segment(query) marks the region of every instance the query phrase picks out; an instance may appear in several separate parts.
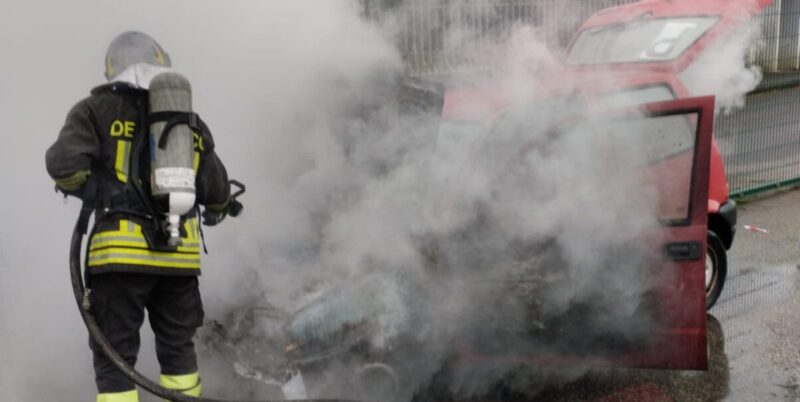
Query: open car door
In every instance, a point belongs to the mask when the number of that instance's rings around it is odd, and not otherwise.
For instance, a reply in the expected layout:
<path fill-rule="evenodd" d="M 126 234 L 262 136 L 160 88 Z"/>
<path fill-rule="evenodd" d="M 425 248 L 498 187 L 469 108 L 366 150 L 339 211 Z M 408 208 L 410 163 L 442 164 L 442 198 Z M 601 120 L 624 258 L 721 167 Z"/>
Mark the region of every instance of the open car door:
<path fill-rule="evenodd" d="M 492 335 L 459 348 L 458 359 L 461 365 L 481 365 L 491 362 L 545 367 L 562 366 L 626 367 L 701 370 L 707 368 L 705 289 L 705 260 L 707 229 L 707 206 L 714 107 L 714 96 L 708 96 L 648 104 L 619 114 L 612 113 L 606 122 L 593 125 L 593 129 L 613 133 L 613 139 L 621 144 L 631 140 L 643 146 L 635 149 L 643 154 L 641 171 L 643 191 L 653 195 L 656 222 L 635 241 L 628 252 L 648 255 L 628 275 L 643 274 L 649 278 L 649 290 L 637 299 L 625 321 L 638 323 L 627 329 L 614 329 L 606 333 L 592 327 L 593 318 L 603 315 L 606 307 L 594 307 L 577 302 L 553 321 L 544 321 L 538 329 L 526 330 L 521 338 L 506 338 L 501 327 L 489 329 Z M 614 291 L 601 291 L 593 305 L 601 305 L 603 300 L 618 297 Z M 568 288 L 571 284 L 553 282 L 551 286 Z M 626 309 L 632 305 L 615 303 L 615 308 Z M 619 277 L 611 280 L 627 281 Z"/>
<path fill-rule="evenodd" d="M 646 117 L 640 135 L 646 135 L 654 153 L 663 157 L 651 164 L 649 171 L 659 193 L 657 211 L 661 227 L 656 238 L 660 239 L 664 257 L 659 267 L 652 268 L 664 270 L 667 279 L 657 292 L 655 305 L 662 317 L 665 331 L 657 335 L 646 351 L 634 353 L 622 361 L 628 366 L 675 369 L 706 369 L 708 360 L 706 342 L 705 269 L 707 226 L 707 205 L 710 157 L 714 115 L 714 96 L 682 99 L 644 106 Z"/>

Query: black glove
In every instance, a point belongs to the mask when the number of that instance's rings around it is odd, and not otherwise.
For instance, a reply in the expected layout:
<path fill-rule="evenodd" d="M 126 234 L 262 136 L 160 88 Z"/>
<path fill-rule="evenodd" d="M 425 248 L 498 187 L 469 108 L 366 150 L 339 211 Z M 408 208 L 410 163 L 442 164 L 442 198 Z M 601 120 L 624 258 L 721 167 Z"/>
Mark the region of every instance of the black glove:
<path fill-rule="evenodd" d="M 218 212 L 210 210 L 207 208 L 205 208 L 202 214 L 203 221 L 201 222 L 206 226 L 214 226 L 218 224 L 224 220 L 227 215 L 227 209 Z"/>

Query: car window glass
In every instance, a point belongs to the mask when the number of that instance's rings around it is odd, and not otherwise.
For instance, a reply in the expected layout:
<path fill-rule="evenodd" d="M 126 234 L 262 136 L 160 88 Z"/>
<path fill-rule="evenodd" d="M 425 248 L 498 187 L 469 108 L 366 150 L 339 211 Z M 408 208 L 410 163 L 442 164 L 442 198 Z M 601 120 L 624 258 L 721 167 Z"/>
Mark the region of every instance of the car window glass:
<path fill-rule="evenodd" d="M 712 27 L 718 19 L 717 17 L 683 17 L 679 18 L 668 18 L 640 20 L 623 24 L 608 25 L 587 29 L 580 33 L 569 52 L 567 62 L 571 65 L 613 63 L 668 61 L 679 57 Z"/>
<path fill-rule="evenodd" d="M 683 225 L 689 223 L 693 163 L 696 132 L 697 113 L 623 119 L 610 122 L 600 129 L 610 130 L 615 141 L 635 142 L 643 154 L 643 160 L 647 166 L 642 168 L 644 183 L 654 189 L 658 197 L 656 212 L 661 222 L 671 225 Z"/>

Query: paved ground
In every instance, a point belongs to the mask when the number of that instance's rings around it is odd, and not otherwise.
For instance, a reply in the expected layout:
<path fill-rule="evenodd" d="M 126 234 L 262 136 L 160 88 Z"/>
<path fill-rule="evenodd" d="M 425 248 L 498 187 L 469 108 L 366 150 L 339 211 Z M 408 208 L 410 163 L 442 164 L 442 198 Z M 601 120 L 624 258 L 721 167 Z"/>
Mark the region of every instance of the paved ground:
<path fill-rule="evenodd" d="M 747 232 L 741 229 L 731 253 L 731 268 L 729 280 L 719 304 L 711 311 L 722 323 L 730 369 L 730 401 L 774 400 L 800 400 L 798 385 L 800 378 L 800 298 L 798 269 L 800 262 L 800 190 L 778 195 L 740 206 L 740 223 L 756 225 L 769 230 L 769 234 Z"/>

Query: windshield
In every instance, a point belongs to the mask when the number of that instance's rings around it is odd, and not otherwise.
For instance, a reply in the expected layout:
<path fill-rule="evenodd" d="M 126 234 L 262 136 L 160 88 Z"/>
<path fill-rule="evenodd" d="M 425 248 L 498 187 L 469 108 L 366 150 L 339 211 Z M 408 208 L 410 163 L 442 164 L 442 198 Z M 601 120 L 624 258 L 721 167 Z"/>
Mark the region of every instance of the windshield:
<path fill-rule="evenodd" d="M 645 174 L 646 185 L 653 186 L 658 195 L 656 214 L 661 222 L 671 225 L 684 225 L 689 223 L 689 213 L 690 209 L 692 172 L 697 116 L 696 114 L 676 114 L 672 115 L 613 120 L 596 126 L 596 132 L 608 132 L 608 137 L 615 145 L 634 144 L 634 149 L 641 153 L 642 161 L 649 166 Z"/>
<path fill-rule="evenodd" d="M 710 29 L 718 19 L 717 17 L 683 17 L 679 18 L 671 18 L 640 20 L 623 24 L 609 25 L 588 29 L 580 33 L 568 54 L 567 63 L 571 65 L 614 63 L 669 61 L 680 56 Z"/>

